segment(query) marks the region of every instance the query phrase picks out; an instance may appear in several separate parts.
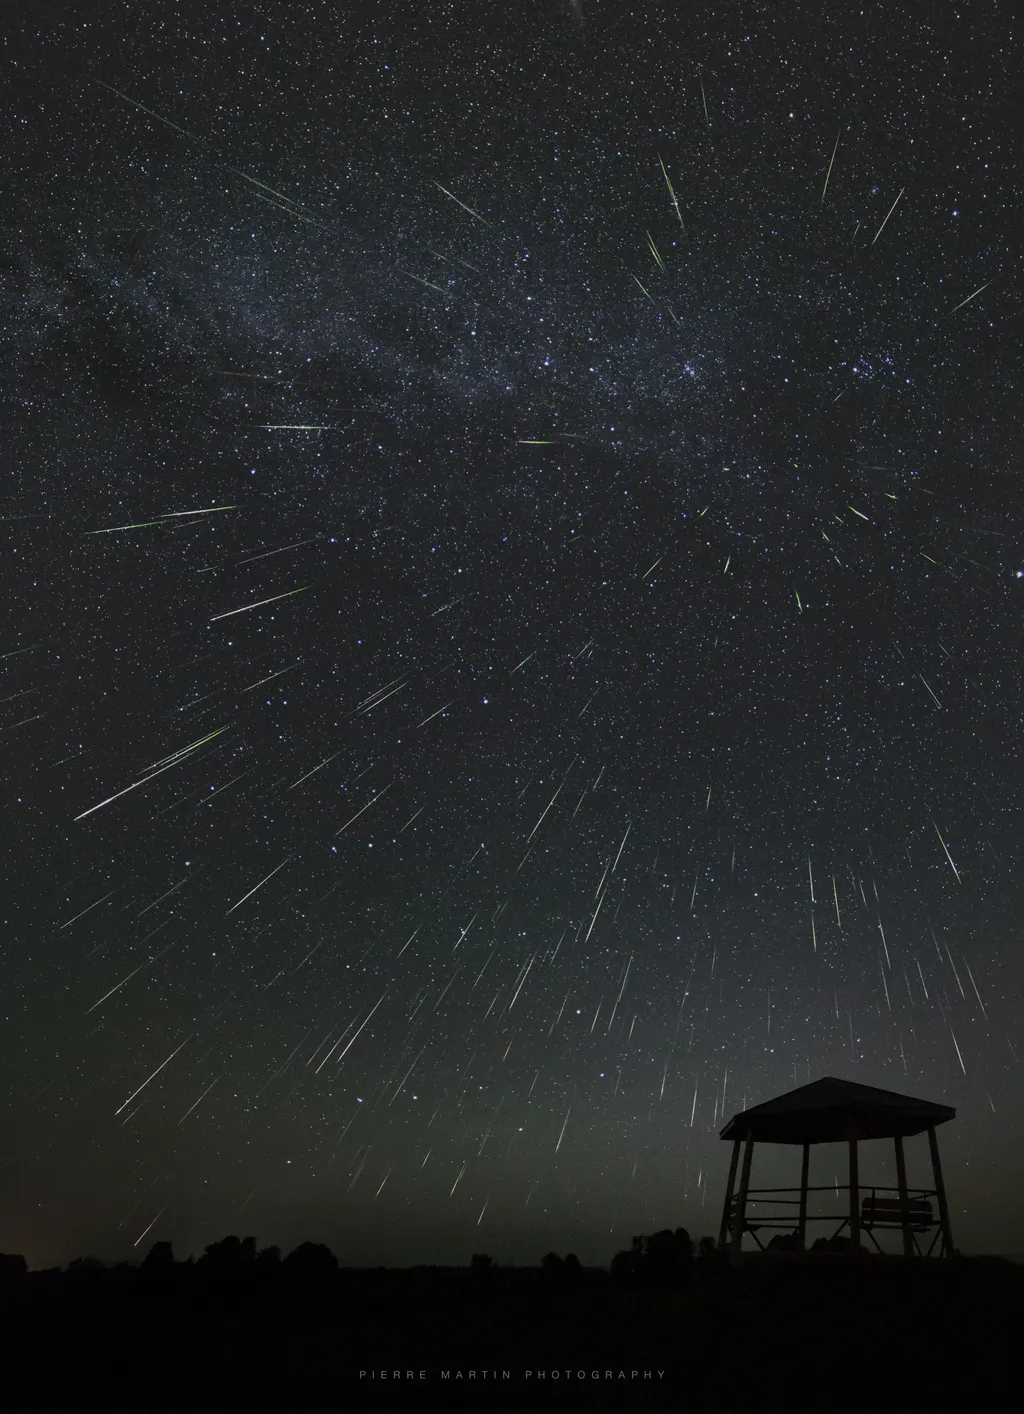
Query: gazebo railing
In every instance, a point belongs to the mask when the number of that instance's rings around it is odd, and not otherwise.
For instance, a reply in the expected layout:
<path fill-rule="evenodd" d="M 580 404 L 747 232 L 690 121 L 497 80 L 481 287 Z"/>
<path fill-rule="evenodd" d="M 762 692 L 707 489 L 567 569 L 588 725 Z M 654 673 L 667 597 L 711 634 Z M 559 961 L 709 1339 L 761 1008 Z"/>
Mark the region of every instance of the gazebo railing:
<path fill-rule="evenodd" d="M 930 1256 L 941 1235 L 941 1217 L 936 1216 L 932 1203 L 940 1198 L 936 1188 L 904 1188 L 902 1195 L 898 1187 L 891 1185 L 858 1185 L 857 1192 L 861 1200 L 859 1228 L 868 1235 L 878 1252 L 883 1252 L 872 1229 L 899 1232 L 906 1230 L 918 1255 Z M 850 1225 L 850 1209 L 827 1213 L 811 1213 L 806 1210 L 807 1196 L 801 1196 L 801 1188 L 790 1188 L 748 1190 L 746 1197 L 747 1214 L 743 1223 L 743 1232 L 750 1234 L 761 1251 L 767 1250 L 757 1234 L 760 1229 L 781 1228 L 805 1236 L 803 1231 L 809 1223 L 838 1223 L 829 1240 L 841 1236 Z M 804 1195 L 817 1193 L 850 1194 L 850 1184 L 833 1184 L 806 1187 Z M 750 1214 L 750 1207 L 756 1204 L 798 1209 L 798 1214 Z M 734 1234 L 738 1200 L 735 1195 L 726 1210 L 725 1226 L 729 1234 Z M 932 1238 L 923 1252 L 915 1234 L 932 1230 Z"/>

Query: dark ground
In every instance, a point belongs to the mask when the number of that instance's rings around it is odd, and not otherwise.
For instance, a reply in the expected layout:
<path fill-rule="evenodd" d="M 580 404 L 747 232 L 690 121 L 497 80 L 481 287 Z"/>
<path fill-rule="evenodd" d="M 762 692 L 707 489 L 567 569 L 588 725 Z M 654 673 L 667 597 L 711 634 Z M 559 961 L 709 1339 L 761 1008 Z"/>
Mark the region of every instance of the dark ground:
<path fill-rule="evenodd" d="M 435 1408 L 726 1411 L 979 1411 L 1021 1408 L 1024 1270 L 999 1259 L 911 1262 L 826 1258 L 752 1260 L 740 1271 L 727 1270 L 681 1291 L 629 1291 L 604 1282 L 574 1290 L 546 1290 L 534 1273 L 498 1273 L 478 1287 L 463 1273 L 349 1275 L 321 1286 L 154 1277 L 34 1274 L 0 1296 L 4 1407 L 19 1410 L 317 1410 Z M 427 1381 L 372 1381 L 359 1371 L 427 1371 Z M 591 1371 L 653 1371 L 652 1381 L 591 1379 Z M 547 1370 L 547 1379 L 526 1378 L 526 1370 Z M 509 1382 L 482 1372 L 511 1370 Z"/>

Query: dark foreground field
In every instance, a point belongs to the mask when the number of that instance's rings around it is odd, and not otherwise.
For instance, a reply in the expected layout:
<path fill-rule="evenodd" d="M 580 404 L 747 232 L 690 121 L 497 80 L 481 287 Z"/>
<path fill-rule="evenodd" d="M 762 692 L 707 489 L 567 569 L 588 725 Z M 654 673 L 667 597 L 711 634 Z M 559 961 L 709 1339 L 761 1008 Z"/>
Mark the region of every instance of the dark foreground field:
<path fill-rule="evenodd" d="M 2 1294 L 3 1407 L 15 1410 L 319 1410 L 429 1408 L 733 1411 L 980 1411 L 1021 1408 L 1024 1337 L 1024 1269 L 996 1259 L 910 1262 L 827 1258 L 753 1260 L 740 1271 L 724 1270 L 681 1291 L 625 1290 L 601 1280 L 572 1290 L 549 1289 L 535 1275 L 498 1272 L 475 1286 L 465 1273 L 349 1274 L 322 1284 L 202 1281 L 193 1277 L 31 1276 Z"/>

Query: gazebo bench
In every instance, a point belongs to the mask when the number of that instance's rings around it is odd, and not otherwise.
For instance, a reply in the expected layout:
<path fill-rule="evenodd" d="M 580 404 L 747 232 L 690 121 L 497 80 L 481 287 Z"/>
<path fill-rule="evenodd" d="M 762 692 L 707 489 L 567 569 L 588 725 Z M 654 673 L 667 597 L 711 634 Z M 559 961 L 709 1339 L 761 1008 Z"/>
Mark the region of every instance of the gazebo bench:
<path fill-rule="evenodd" d="M 904 1206 L 898 1198 L 879 1198 L 868 1196 L 863 1200 L 861 1212 L 861 1223 L 868 1227 L 878 1225 L 902 1226 Z M 925 1198 L 908 1199 L 905 1204 L 908 1226 L 914 1231 L 925 1231 L 933 1225 L 934 1220 L 931 1202 Z"/>

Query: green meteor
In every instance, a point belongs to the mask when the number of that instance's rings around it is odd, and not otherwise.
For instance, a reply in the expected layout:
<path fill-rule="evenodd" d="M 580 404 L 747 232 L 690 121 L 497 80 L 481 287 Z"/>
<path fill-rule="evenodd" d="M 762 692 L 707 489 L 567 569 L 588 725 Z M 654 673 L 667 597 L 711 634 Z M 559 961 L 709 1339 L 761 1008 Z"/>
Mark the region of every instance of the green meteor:
<path fill-rule="evenodd" d="M 676 212 L 681 227 L 683 227 L 683 222 L 677 199 L 671 182 L 660 155 L 658 159 L 669 194 L 671 202 Z"/>
<path fill-rule="evenodd" d="M 153 767 L 145 768 L 149 773 L 133 784 L 78 815 L 75 820 L 80 820 L 133 790 L 152 779 L 191 758 L 201 746 L 229 729 L 228 727 L 223 727 L 185 748 L 181 749 L 162 761 L 153 764 Z"/>
<path fill-rule="evenodd" d="M 163 524 L 170 520 L 183 517 L 209 514 L 238 508 L 238 505 L 226 505 L 196 510 L 168 513 L 151 522 L 134 523 L 113 527 L 104 528 L 84 533 L 91 535 L 103 533 L 112 533 L 137 528 L 145 528 Z"/>

